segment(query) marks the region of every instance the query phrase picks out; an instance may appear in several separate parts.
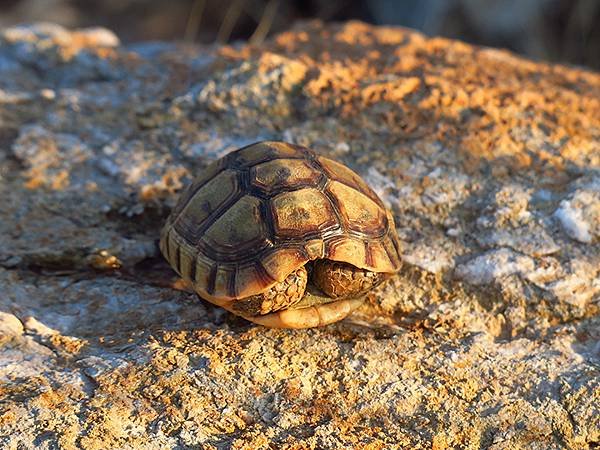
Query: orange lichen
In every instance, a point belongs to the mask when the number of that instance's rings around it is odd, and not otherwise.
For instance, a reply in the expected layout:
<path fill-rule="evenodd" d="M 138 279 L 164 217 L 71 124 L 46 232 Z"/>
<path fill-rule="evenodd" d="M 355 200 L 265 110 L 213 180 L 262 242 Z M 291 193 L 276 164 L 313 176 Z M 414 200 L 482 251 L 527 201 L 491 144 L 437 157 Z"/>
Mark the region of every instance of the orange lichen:
<path fill-rule="evenodd" d="M 544 161 L 544 166 L 560 169 L 564 164 L 560 157 L 583 161 L 600 153 L 589 132 L 599 127 L 600 107 L 599 96 L 592 93 L 600 88 L 597 77 L 583 71 L 535 63 L 502 51 L 474 48 L 466 44 L 441 38 L 425 39 L 421 35 L 391 28 L 373 28 L 361 23 L 351 22 L 338 27 L 337 31 L 325 30 L 314 22 L 309 36 L 333 37 L 319 50 L 306 39 L 306 31 L 284 33 L 276 38 L 276 44 L 306 61 L 314 61 L 317 72 L 306 83 L 304 90 L 317 107 L 334 107 L 344 117 L 357 117 L 371 104 L 388 102 L 391 109 L 385 113 L 388 131 L 393 134 L 401 129 L 438 129 L 429 139 L 448 142 L 449 131 L 453 137 L 451 143 L 462 152 L 467 151 L 476 157 L 492 161 L 499 158 L 517 168 L 530 167 L 534 161 Z M 550 149 L 533 145 L 537 123 L 543 124 L 540 129 L 544 140 L 555 147 Z M 578 80 L 589 85 L 590 90 L 582 94 L 574 90 Z M 578 151 L 573 150 L 574 144 L 565 141 L 565 137 L 578 142 Z M 356 58 L 354 48 L 360 48 L 360 58 Z M 413 93 L 418 93 L 418 103 L 414 103 Z M 419 109 L 421 114 L 407 113 Z M 299 33 L 303 34 L 303 39 L 296 39 Z M 382 72 L 386 80 L 381 81 Z"/>
<path fill-rule="evenodd" d="M 64 336 L 60 334 L 54 334 L 49 338 L 50 342 L 55 348 L 65 352 L 72 355 L 77 355 L 87 343 L 85 340 L 75 338 L 68 336 Z"/>

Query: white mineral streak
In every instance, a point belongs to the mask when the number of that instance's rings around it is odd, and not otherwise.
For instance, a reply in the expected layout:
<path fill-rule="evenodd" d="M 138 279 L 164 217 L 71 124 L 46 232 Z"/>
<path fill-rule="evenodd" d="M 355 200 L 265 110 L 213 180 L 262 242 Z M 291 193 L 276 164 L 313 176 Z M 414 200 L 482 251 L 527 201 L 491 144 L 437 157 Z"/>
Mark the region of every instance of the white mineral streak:
<path fill-rule="evenodd" d="M 559 221 L 565 231 L 571 238 L 583 243 L 591 243 L 595 237 L 600 237 L 600 183 L 590 183 L 587 188 L 579 189 L 568 199 L 561 201 L 559 208 L 555 211 L 554 215 Z"/>
<path fill-rule="evenodd" d="M 435 274 L 445 271 L 453 267 L 454 263 L 452 258 L 443 248 L 432 246 L 430 242 L 421 242 L 405 246 L 402 258 L 406 263 L 414 265 L 428 272 Z"/>
<path fill-rule="evenodd" d="M 583 216 L 583 212 L 579 209 L 573 208 L 570 202 L 565 200 L 561 202 L 559 209 L 555 213 L 555 215 L 560 221 L 565 230 L 572 238 L 584 243 L 590 243 L 592 239 L 590 232 L 590 225 Z"/>
<path fill-rule="evenodd" d="M 507 248 L 500 248 L 478 256 L 461 265 L 456 268 L 455 272 L 458 277 L 474 285 L 478 285 L 489 284 L 503 277 L 514 274 L 524 274 L 534 269 L 534 260 L 530 257 L 519 254 Z"/>

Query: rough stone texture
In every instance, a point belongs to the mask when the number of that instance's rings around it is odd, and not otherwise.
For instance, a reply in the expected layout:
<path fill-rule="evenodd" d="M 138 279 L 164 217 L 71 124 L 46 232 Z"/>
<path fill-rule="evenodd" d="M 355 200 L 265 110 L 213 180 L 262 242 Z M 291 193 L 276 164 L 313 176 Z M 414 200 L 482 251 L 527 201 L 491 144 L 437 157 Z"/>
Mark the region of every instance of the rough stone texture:
<path fill-rule="evenodd" d="M 402 30 L 349 23 L 330 27 L 308 22 L 258 48 L 244 46 L 204 48 L 161 43 L 121 47 L 116 37 L 106 30 L 69 31 L 47 24 L 4 30 L 0 38 L 0 444 L 1 448 L 436 448 L 593 448 L 600 442 L 600 75 L 582 70 L 532 62 L 499 50 L 485 49 Z M 181 290 L 157 251 L 158 230 L 182 187 L 200 168 L 236 147 L 262 139 L 282 139 L 310 146 L 360 172 L 392 207 L 403 244 L 405 267 L 389 284 L 376 290 L 363 308 L 343 322 L 319 329 L 293 331 L 269 330 L 245 322 Z"/>

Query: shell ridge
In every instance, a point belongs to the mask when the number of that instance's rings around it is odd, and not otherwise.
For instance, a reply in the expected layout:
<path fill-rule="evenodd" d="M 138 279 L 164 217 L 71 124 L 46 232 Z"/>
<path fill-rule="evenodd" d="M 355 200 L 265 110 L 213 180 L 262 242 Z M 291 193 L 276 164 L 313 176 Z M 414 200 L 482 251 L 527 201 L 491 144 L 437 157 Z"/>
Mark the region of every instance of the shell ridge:
<path fill-rule="evenodd" d="M 259 210 L 261 217 L 267 228 L 267 232 L 269 236 L 268 242 L 272 244 L 276 239 L 276 235 L 274 225 L 274 220 L 271 202 L 267 199 L 261 199 Z"/>
<path fill-rule="evenodd" d="M 208 229 L 213 225 L 217 218 L 221 216 L 224 212 L 228 210 L 236 203 L 244 197 L 244 193 L 240 191 L 237 194 L 226 201 L 213 211 L 208 216 L 204 221 L 198 232 L 200 236 L 200 241 Z M 199 248 L 197 243 L 190 242 L 184 235 L 184 238 L 192 247 Z"/>
<path fill-rule="evenodd" d="M 236 282 L 236 278 L 238 273 L 238 269 L 239 269 L 238 265 L 236 264 L 231 272 L 228 278 L 227 288 L 228 294 L 230 297 L 235 298 L 237 295 Z"/>
<path fill-rule="evenodd" d="M 393 229 L 391 221 L 388 220 L 388 226 L 389 228 L 388 233 L 390 234 L 390 238 L 398 256 L 402 255 L 401 254 L 401 253 L 397 236 L 395 234 L 395 229 Z"/>
<path fill-rule="evenodd" d="M 357 189 L 357 186 L 350 184 L 346 182 L 343 177 L 338 176 L 333 170 L 324 167 L 324 172 L 330 175 L 331 179 L 332 179 L 340 183 L 349 188 L 350 188 L 367 197 L 377 204 L 380 208 L 385 209 L 385 206 L 379 197 L 364 181 L 361 175 L 349 167 L 341 163 L 321 155 L 317 161 L 318 164 L 323 167 L 323 164 L 318 160 L 321 158 L 331 162 L 335 165 L 342 166 L 350 172 L 364 184 L 364 187 L 359 185 L 360 189 Z"/>
<path fill-rule="evenodd" d="M 338 224 L 338 229 L 342 232 L 347 232 L 346 228 L 342 213 L 337 198 L 328 191 L 326 187 L 322 192 L 329 201 L 332 207 L 336 220 Z M 326 186 L 329 184 L 327 181 Z"/>
<path fill-rule="evenodd" d="M 388 229 L 387 228 L 378 234 L 371 234 L 364 232 L 349 229 L 346 233 L 350 236 L 363 240 L 366 239 L 381 239 L 385 237 L 388 233 Z"/>
<path fill-rule="evenodd" d="M 284 157 L 280 156 L 273 156 L 273 157 L 262 160 L 257 161 L 250 165 L 246 166 L 242 166 L 237 169 L 250 169 L 258 165 L 271 162 L 282 159 L 286 159 L 301 160 L 306 159 L 302 156 L 286 156 Z"/>
<path fill-rule="evenodd" d="M 300 146 L 292 145 L 282 141 L 273 141 L 265 140 L 251 144 L 229 153 L 225 157 L 229 166 L 235 168 L 250 168 L 260 164 L 270 162 L 279 159 L 306 159 L 304 148 Z M 244 155 L 240 156 L 241 153 L 251 147 L 260 146 L 260 145 L 268 147 L 274 154 L 267 155 L 254 161 L 250 162 L 243 160 Z M 272 144 L 282 144 L 296 151 L 301 151 L 302 155 L 290 155 L 282 156 L 279 149 Z"/>
<path fill-rule="evenodd" d="M 172 224 L 168 222 L 167 223 L 166 227 L 165 225 L 165 230 L 163 230 L 162 235 L 160 242 L 160 247 L 165 257 L 169 262 L 171 261 L 170 248 L 169 244 L 170 236 L 169 236 L 172 229 Z"/>
<path fill-rule="evenodd" d="M 374 263 L 373 258 L 373 254 L 369 244 L 369 241 L 365 240 L 364 242 L 365 248 L 365 260 L 366 264 L 370 267 L 373 267 Z"/>
<path fill-rule="evenodd" d="M 246 248 L 242 251 L 235 248 L 230 252 L 217 250 L 213 248 L 207 243 L 203 241 L 200 241 L 195 248 L 200 253 L 208 257 L 212 260 L 219 260 L 226 264 L 243 264 L 254 258 L 263 251 L 273 247 L 271 240 L 264 240 L 261 248 Z"/>
<path fill-rule="evenodd" d="M 175 249 L 174 262 L 176 271 L 180 276 L 181 274 L 181 246 L 177 245 Z"/>
<path fill-rule="evenodd" d="M 216 279 L 217 272 L 219 264 L 215 262 L 211 267 L 210 271 L 206 288 L 206 292 L 210 295 L 213 295 L 215 291 Z"/>
<path fill-rule="evenodd" d="M 382 241 L 382 247 L 383 247 L 386 254 L 393 267 L 396 268 L 398 264 L 397 263 L 397 259 L 394 255 L 390 253 L 389 244 L 386 244 L 386 241 L 390 239 L 384 239 Z"/>
<path fill-rule="evenodd" d="M 327 172 L 317 159 L 316 155 L 313 154 L 312 162 L 315 168 L 316 168 L 324 175 L 322 185 L 320 183 L 317 188 L 329 201 L 332 207 L 338 224 L 338 228 L 345 233 L 346 229 L 341 212 L 341 209 L 338 203 L 337 198 L 331 194 L 327 188 L 330 183 L 329 177 L 327 176 Z"/>
<path fill-rule="evenodd" d="M 190 271 L 190 279 L 194 284 L 196 281 L 197 271 L 197 267 L 198 253 L 196 253 L 193 257 L 192 259 Z"/>

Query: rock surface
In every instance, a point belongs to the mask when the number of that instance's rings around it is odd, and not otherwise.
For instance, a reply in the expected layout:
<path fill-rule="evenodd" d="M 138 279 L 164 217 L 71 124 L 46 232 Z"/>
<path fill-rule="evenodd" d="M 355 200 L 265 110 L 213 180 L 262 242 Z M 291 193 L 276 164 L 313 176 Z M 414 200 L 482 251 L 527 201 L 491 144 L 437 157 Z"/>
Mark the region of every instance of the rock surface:
<path fill-rule="evenodd" d="M 0 35 L 0 444 L 1 448 L 436 448 L 591 448 L 600 444 L 600 74 L 533 62 L 499 50 L 481 48 L 394 28 L 375 28 L 357 22 L 331 26 L 307 22 L 261 46 L 203 47 L 153 43 L 123 47 L 107 29 L 70 31 L 47 24 L 8 29 Z M 344 162 L 364 176 L 393 210 L 403 245 L 404 270 L 389 283 L 372 294 L 365 306 L 342 323 L 311 330 L 269 330 L 245 322 L 183 291 L 157 252 L 158 231 L 182 187 L 205 165 L 239 146 L 263 139 L 282 139 L 305 145 Z"/>

